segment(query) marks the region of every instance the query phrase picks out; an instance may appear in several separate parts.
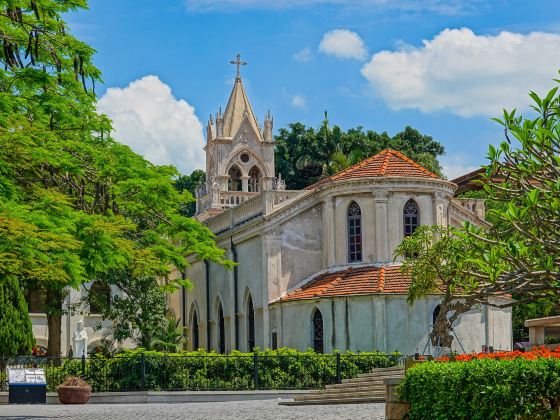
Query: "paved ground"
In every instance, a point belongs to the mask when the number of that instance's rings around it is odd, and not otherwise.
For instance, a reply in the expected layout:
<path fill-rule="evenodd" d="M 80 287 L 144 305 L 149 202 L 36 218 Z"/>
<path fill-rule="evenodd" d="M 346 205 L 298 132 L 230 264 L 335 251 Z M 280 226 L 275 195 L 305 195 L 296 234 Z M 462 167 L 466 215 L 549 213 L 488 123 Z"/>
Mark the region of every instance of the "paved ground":
<path fill-rule="evenodd" d="M 177 419 L 253 419 L 257 420 L 280 419 L 318 419 L 322 420 L 333 419 L 371 419 L 380 420 L 384 419 L 384 404 L 329 405 L 311 406 L 279 406 L 275 400 L 247 401 L 215 403 L 163 404 L 116 404 L 112 405 L 98 404 L 79 406 L 68 406 L 54 405 L 42 406 L 20 405 L 0 405 L 0 419 L 38 420 L 57 419 L 102 420 L 125 420 L 154 419 L 158 420 Z"/>

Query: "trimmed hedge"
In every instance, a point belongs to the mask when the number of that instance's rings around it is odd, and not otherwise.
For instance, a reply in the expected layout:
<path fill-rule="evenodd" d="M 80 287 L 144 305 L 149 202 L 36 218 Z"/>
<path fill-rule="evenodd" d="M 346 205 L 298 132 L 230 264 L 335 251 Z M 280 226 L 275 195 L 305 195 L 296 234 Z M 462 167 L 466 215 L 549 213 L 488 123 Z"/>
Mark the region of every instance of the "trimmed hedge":
<path fill-rule="evenodd" d="M 513 419 L 517 416 L 527 416 L 531 418 L 548 418 L 557 408 L 560 401 L 560 359 L 540 357 L 531 361 L 521 357 L 510 360 L 490 359 L 486 358 L 476 359 L 466 362 L 427 362 L 416 365 L 408 370 L 399 390 L 402 398 L 410 402 L 410 419 Z"/>
<path fill-rule="evenodd" d="M 337 354 L 318 354 L 311 351 L 303 352 L 287 349 L 260 351 L 256 353 L 233 352 L 228 355 L 199 351 L 174 354 L 140 350 L 123 352 L 112 358 L 96 356 L 85 360 L 85 373 L 80 359 L 64 359 L 58 367 L 49 362 L 42 365 L 46 370 L 48 389 L 53 390 L 67 376 L 85 376 L 86 381 L 91 385 L 94 392 L 104 391 L 147 390 L 248 390 L 255 389 L 255 365 L 258 371 L 258 389 L 300 389 L 321 388 L 328 384 L 337 383 Z M 399 363 L 400 358 L 398 354 L 389 355 L 381 353 L 340 354 L 341 378 L 354 377 L 361 373 L 370 372 L 373 368 L 394 366 Z M 144 382 L 142 382 L 142 360 L 144 364 Z"/>

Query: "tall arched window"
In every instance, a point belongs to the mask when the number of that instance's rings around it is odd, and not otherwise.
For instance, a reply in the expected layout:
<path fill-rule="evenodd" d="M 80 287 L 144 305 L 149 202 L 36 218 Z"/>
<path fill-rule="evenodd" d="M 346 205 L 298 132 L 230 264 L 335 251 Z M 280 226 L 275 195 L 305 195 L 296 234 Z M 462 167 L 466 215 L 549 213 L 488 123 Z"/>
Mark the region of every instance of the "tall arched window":
<path fill-rule="evenodd" d="M 247 341 L 248 345 L 247 350 L 249 351 L 253 351 L 255 344 L 255 317 L 253 304 L 252 300 L 251 295 L 248 296 L 247 307 Z"/>
<path fill-rule="evenodd" d="M 225 353 L 225 322 L 222 305 L 220 301 L 218 308 L 218 353 L 222 354 Z"/>
<path fill-rule="evenodd" d="M 253 166 L 249 172 L 249 178 L 248 191 L 251 192 L 260 192 L 261 190 L 261 173 L 257 166 Z"/>
<path fill-rule="evenodd" d="M 348 262 L 357 262 L 362 261 L 362 233 L 361 214 L 361 210 L 359 206 L 355 201 L 349 204 L 347 215 L 348 235 Z"/>
<path fill-rule="evenodd" d="M 409 236 L 413 234 L 416 229 L 419 225 L 419 211 L 417 203 L 411 199 L 405 204 L 403 211 L 404 223 L 404 236 Z"/>
<path fill-rule="evenodd" d="M 228 190 L 231 191 L 242 191 L 241 171 L 240 170 L 236 165 L 234 165 L 229 169 L 228 174 Z"/>
<path fill-rule="evenodd" d="M 225 353 L 225 321 L 223 312 L 223 308 L 221 303 L 220 301 L 218 308 L 218 323 L 217 321 L 218 328 L 218 332 L 217 336 L 218 340 L 218 353 L 222 354 Z"/>
<path fill-rule="evenodd" d="M 324 338 L 323 327 L 323 320 L 322 315 L 319 309 L 316 309 L 313 315 L 312 325 L 313 331 L 313 341 L 314 351 L 318 353 L 323 353 L 324 347 L 324 343 L 323 336 Z"/>
<path fill-rule="evenodd" d="M 192 347 L 192 350 L 198 350 L 200 346 L 199 339 L 199 331 L 198 318 L 197 314 L 196 309 L 193 308 L 191 324 Z"/>

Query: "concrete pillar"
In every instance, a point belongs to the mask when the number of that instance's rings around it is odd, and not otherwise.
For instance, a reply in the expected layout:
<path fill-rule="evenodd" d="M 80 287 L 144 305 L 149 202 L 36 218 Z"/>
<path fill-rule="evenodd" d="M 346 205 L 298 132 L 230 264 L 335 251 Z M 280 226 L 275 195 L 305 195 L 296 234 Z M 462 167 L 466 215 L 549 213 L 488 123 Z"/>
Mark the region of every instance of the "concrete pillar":
<path fill-rule="evenodd" d="M 229 270 L 226 270 L 227 279 L 227 283 L 229 288 L 229 299 L 228 306 L 230 315 L 228 320 L 229 324 L 228 330 L 230 331 L 230 343 L 229 345 L 230 349 L 236 349 L 236 329 L 235 322 L 238 315 L 235 311 L 235 293 L 234 270 L 233 269 Z M 235 259 L 233 253 L 230 249 L 227 253 L 227 258 L 232 261 Z"/>
<path fill-rule="evenodd" d="M 449 198 L 445 193 L 439 192 L 435 192 L 433 198 L 433 204 L 435 219 L 435 224 L 440 226 L 447 227 L 448 223 L 448 211 L 447 211 L 449 203 Z M 425 223 L 428 224 L 428 222 Z"/>
<path fill-rule="evenodd" d="M 374 200 L 376 235 L 376 242 L 374 258 L 376 262 L 386 262 L 390 259 L 388 247 L 388 237 L 387 233 L 388 229 L 388 191 L 383 190 L 373 191 Z"/>
<path fill-rule="evenodd" d="M 326 197 L 323 203 L 322 220 L 323 243 L 322 245 L 323 265 L 325 268 L 330 267 L 335 265 L 335 230 L 334 215 L 335 201 L 334 197 Z"/>
<path fill-rule="evenodd" d="M 281 272 L 281 248 L 282 240 L 281 233 L 278 226 L 275 230 L 262 237 L 263 284 L 262 285 L 263 291 L 262 312 L 263 332 L 263 348 L 271 348 L 270 325 L 269 303 L 279 297 L 281 292 L 280 288 Z"/>
<path fill-rule="evenodd" d="M 250 177 L 248 176 L 241 176 L 242 186 L 242 191 L 244 192 L 248 192 L 248 181 Z"/>
<path fill-rule="evenodd" d="M 542 326 L 536 326 L 534 327 L 529 327 L 529 341 L 530 345 L 542 345 L 544 344 L 545 334 L 545 328 Z"/>

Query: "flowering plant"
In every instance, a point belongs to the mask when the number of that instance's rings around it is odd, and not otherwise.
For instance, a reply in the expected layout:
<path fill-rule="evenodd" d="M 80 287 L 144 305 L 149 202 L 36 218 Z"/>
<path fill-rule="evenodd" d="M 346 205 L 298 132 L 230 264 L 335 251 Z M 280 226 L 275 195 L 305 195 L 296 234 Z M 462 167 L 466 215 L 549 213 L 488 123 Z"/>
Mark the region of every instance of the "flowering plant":
<path fill-rule="evenodd" d="M 492 359 L 511 360 L 521 358 L 528 360 L 534 360 L 540 358 L 553 358 L 560 359 L 560 346 L 553 349 L 548 348 L 544 346 L 536 347 L 536 346 L 529 350 L 524 352 L 519 350 L 509 351 L 502 351 L 490 353 L 475 353 L 452 356 L 451 357 L 447 356 L 438 358 L 437 361 L 441 361 L 445 362 L 452 361 L 468 361 L 480 359 Z"/>

